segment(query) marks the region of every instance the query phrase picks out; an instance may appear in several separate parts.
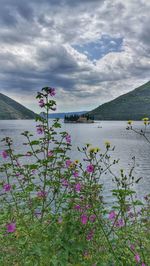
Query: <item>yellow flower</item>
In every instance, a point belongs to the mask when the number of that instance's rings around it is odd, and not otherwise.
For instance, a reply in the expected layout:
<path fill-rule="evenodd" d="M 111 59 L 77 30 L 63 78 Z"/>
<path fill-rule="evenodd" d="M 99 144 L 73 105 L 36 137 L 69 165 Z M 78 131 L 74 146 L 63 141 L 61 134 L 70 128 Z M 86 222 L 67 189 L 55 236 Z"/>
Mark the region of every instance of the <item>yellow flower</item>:
<path fill-rule="evenodd" d="M 75 160 L 74 163 L 77 164 L 79 163 L 79 160 Z"/>
<path fill-rule="evenodd" d="M 92 147 L 88 150 L 90 154 L 91 153 L 94 153 L 95 152 L 95 148 L 93 147 Z"/>
<path fill-rule="evenodd" d="M 88 147 L 92 145 L 88 143 L 84 144 Z"/>
<path fill-rule="evenodd" d="M 149 118 L 146 117 L 146 118 L 141 119 L 144 121 L 149 121 Z"/>
<path fill-rule="evenodd" d="M 99 152 L 100 150 L 101 149 L 97 147 L 93 150 L 95 150 L 95 152 Z"/>
<path fill-rule="evenodd" d="M 69 167 L 72 168 L 74 168 L 75 164 L 76 163 L 72 162 Z"/>
<path fill-rule="evenodd" d="M 105 144 L 106 148 L 110 148 L 111 143 L 108 141 L 106 141 Z"/>
<path fill-rule="evenodd" d="M 129 124 L 127 125 L 130 125 L 134 122 L 131 120 L 130 119 L 127 123 Z"/>

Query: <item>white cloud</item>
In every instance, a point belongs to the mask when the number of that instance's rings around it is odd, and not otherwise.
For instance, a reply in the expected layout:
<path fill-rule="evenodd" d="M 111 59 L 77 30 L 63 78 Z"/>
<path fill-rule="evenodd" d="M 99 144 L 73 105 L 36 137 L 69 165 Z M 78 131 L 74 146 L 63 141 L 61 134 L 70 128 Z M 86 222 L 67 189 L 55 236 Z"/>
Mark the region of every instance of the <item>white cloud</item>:
<path fill-rule="evenodd" d="M 59 110 L 88 109 L 93 108 L 102 103 L 131 90 L 135 87 L 149 80 L 150 68 L 150 32 L 149 27 L 150 21 L 149 14 L 150 2 L 146 0 L 131 0 L 81 1 L 66 0 L 62 1 L 38 1 L 32 0 L 26 3 L 18 0 L 0 0 L 1 5 L 0 16 L 0 62 L 1 66 L 0 79 L 0 90 L 15 98 L 21 102 L 31 108 L 35 108 L 31 95 L 45 85 L 51 85 L 58 88 L 58 96 Z M 83 45 L 89 42 L 95 42 L 103 36 L 111 38 L 122 38 L 123 42 L 122 51 L 118 52 L 111 51 L 100 59 L 91 61 L 87 58 L 88 54 L 79 52 L 72 46 L 77 45 Z M 115 45 L 114 40 L 109 41 Z M 23 99 L 20 95 L 24 95 Z"/>

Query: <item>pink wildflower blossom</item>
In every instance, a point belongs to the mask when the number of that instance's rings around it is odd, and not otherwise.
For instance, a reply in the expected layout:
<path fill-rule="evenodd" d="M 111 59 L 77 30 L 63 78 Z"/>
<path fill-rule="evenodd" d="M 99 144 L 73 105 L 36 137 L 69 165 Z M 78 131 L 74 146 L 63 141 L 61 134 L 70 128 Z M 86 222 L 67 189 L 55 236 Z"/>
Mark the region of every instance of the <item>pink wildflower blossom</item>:
<path fill-rule="evenodd" d="M 96 215 L 94 214 L 92 214 L 92 216 L 91 214 L 89 218 L 90 222 L 94 223 L 96 219 Z"/>
<path fill-rule="evenodd" d="M 71 137 L 68 133 L 65 138 L 67 143 L 70 144 L 71 142 Z"/>
<path fill-rule="evenodd" d="M 11 185 L 9 184 L 5 184 L 4 183 L 3 188 L 5 192 L 9 192 L 11 189 Z"/>
<path fill-rule="evenodd" d="M 88 173 L 93 173 L 94 171 L 94 166 L 91 164 L 89 164 L 86 169 Z"/>
<path fill-rule="evenodd" d="M 112 220 L 116 218 L 116 214 L 115 211 L 111 211 L 109 214 L 109 218 L 108 216 L 109 220 Z"/>
<path fill-rule="evenodd" d="M 12 233 L 15 232 L 16 228 L 16 223 L 10 223 L 6 225 L 7 231 L 8 233 Z"/>
<path fill-rule="evenodd" d="M 87 215 L 83 214 L 81 216 L 81 222 L 82 224 L 86 224 L 88 220 L 88 219 Z"/>
<path fill-rule="evenodd" d="M 64 179 L 62 181 L 62 185 L 66 187 L 70 186 L 69 185 L 69 184 L 68 180 Z"/>
<path fill-rule="evenodd" d="M 131 243 L 130 248 L 133 252 L 135 250 L 135 246 L 132 244 Z"/>
<path fill-rule="evenodd" d="M 21 174 L 20 173 L 16 173 L 16 175 L 18 178 Z"/>
<path fill-rule="evenodd" d="M 50 87 L 48 92 L 52 97 L 55 96 L 56 93 L 55 88 L 52 88 Z"/>
<path fill-rule="evenodd" d="M 38 192 L 37 195 L 38 198 L 45 198 L 47 194 L 47 192 L 46 191 L 42 191 L 42 190 Z"/>
<path fill-rule="evenodd" d="M 38 125 L 37 128 L 37 133 L 39 134 L 43 134 L 44 130 L 42 125 Z"/>
<path fill-rule="evenodd" d="M 143 261 L 141 266 L 146 266 L 146 265 Z"/>
<path fill-rule="evenodd" d="M 75 205 L 74 208 L 76 210 L 81 210 L 81 206 L 79 205 Z"/>
<path fill-rule="evenodd" d="M 39 101 L 39 105 L 41 108 L 44 107 L 45 104 L 43 99 L 40 99 Z"/>
<path fill-rule="evenodd" d="M 6 151 L 2 151 L 2 155 L 3 159 L 6 159 L 8 157 L 8 153 Z"/>
<path fill-rule="evenodd" d="M 74 177 L 78 177 L 79 175 L 80 174 L 76 171 L 74 171 L 73 174 Z"/>
<path fill-rule="evenodd" d="M 137 263 L 140 262 L 140 258 L 139 254 L 136 254 L 135 256 L 135 260 Z"/>
<path fill-rule="evenodd" d="M 91 207 L 92 206 L 88 204 L 84 207 L 87 209 L 90 209 Z"/>
<path fill-rule="evenodd" d="M 53 156 L 53 152 L 52 151 L 48 151 L 48 157 L 52 157 Z"/>
<path fill-rule="evenodd" d="M 116 223 L 116 226 L 119 227 L 123 227 L 124 226 L 124 222 L 123 219 L 119 219 Z"/>
<path fill-rule="evenodd" d="M 88 234 L 86 238 L 88 241 L 92 240 L 93 239 L 94 231 L 92 229 Z"/>
<path fill-rule="evenodd" d="M 72 161 L 70 160 L 66 160 L 66 162 L 65 163 L 67 168 L 71 166 L 70 165 L 72 164 Z"/>
<path fill-rule="evenodd" d="M 78 184 L 75 184 L 75 188 L 76 192 L 80 192 L 81 188 L 82 187 L 80 183 L 76 183 Z"/>

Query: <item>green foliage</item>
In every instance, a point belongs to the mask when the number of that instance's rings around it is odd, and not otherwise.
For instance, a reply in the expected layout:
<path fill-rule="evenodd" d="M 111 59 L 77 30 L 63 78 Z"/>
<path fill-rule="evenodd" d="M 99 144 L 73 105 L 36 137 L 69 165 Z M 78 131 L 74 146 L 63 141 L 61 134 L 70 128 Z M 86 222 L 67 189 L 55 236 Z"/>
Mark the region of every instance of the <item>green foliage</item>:
<path fill-rule="evenodd" d="M 71 160 L 68 154 L 71 148 L 71 136 L 66 132 L 60 132 L 61 126 L 57 118 L 51 125 L 48 119 L 49 110 L 53 110 L 56 104 L 51 98 L 54 92 L 54 89 L 46 87 L 38 94 L 37 98 L 42 108 L 45 108 L 45 117 L 37 117 L 37 130 L 39 138 L 35 137 L 27 131 L 23 133 L 26 140 L 27 153 L 23 154 L 17 154 L 13 150 L 13 142 L 8 136 L 1 141 L 5 144 L 5 149 L 2 154 L 4 160 L 0 167 L 0 171 L 4 178 L 0 183 L 1 189 L 0 204 L 1 208 L 0 221 L 0 265 L 5 266 L 21 266 L 25 265 L 34 266 L 51 266 L 60 265 L 64 266 L 69 265 L 79 266 L 86 265 L 109 266 L 120 265 L 124 266 L 142 265 L 142 262 L 148 266 L 150 262 L 149 252 L 150 244 L 149 222 L 150 199 L 147 195 L 144 202 L 139 201 L 135 196 L 135 192 L 132 187 L 138 181 L 134 175 L 134 159 L 133 166 L 128 174 L 122 168 L 116 177 L 112 172 L 111 167 L 117 164 L 119 160 L 114 160 L 110 155 L 114 150 L 109 142 L 105 143 L 105 152 L 102 153 L 100 149 L 87 144 L 83 147 L 77 149 L 83 156 L 83 161 L 75 161 Z M 115 188 L 112 192 L 114 199 L 114 204 L 111 208 L 103 201 L 103 187 L 101 183 L 101 178 L 104 174 L 107 179 L 107 172 L 111 173 L 115 184 Z M 137 254 L 140 258 L 140 263 L 137 264 L 136 259 Z M 27 156 L 31 160 L 26 160 Z"/>

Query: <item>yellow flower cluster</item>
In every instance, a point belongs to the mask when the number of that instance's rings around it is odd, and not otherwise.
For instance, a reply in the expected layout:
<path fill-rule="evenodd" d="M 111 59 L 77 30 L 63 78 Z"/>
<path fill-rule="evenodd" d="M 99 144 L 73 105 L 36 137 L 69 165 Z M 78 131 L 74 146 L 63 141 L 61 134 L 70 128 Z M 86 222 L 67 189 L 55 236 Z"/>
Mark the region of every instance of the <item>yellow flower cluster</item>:
<path fill-rule="evenodd" d="M 89 148 L 88 152 L 89 150 L 89 153 L 96 153 L 100 151 L 100 148 L 96 147 L 93 147 Z"/>
<path fill-rule="evenodd" d="M 127 125 L 130 125 L 134 122 L 131 120 L 130 119 L 127 123 L 129 124 Z"/>
<path fill-rule="evenodd" d="M 148 125 L 150 122 L 149 123 L 149 118 L 145 117 L 147 118 L 144 118 L 142 119 L 145 125 Z"/>

